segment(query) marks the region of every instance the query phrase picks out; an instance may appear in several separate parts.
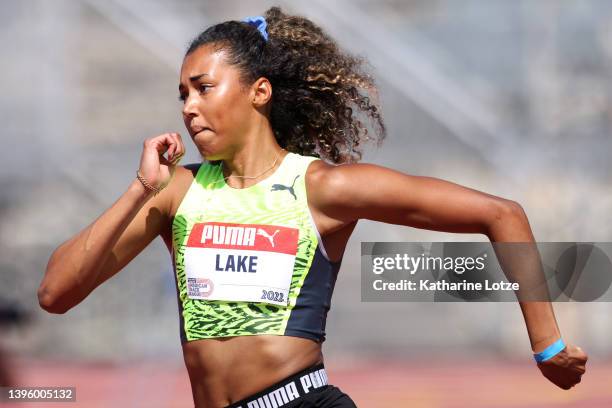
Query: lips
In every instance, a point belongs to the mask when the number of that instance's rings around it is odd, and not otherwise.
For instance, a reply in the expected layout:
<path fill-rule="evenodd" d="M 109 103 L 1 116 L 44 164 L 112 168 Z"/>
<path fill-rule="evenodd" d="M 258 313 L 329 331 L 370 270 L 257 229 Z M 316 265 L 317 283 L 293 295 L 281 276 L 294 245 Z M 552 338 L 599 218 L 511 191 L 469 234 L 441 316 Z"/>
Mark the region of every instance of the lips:
<path fill-rule="evenodd" d="M 210 128 L 206 127 L 194 126 L 190 128 L 191 130 L 191 134 L 195 136 L 197 134 L 205 130 L 210 130 Z"/>

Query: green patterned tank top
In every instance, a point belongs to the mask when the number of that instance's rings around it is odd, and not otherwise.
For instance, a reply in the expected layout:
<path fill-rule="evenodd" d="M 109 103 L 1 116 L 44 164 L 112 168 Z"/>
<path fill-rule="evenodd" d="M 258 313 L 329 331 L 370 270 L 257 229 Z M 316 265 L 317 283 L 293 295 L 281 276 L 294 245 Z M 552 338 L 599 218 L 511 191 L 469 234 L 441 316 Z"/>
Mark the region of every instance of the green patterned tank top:
<path fill-rule="evenodd" d="M 325 324 L 340 263 L 329 261 L 308 207 L 305 180 L 307 167 L 317 158 L 288 153 L 271 176 L 248 188 L 234 189 L 226 184 L 219 164 L 202 163 L 175 216 L 172 227 L 173 245 L 173 260 L 177 289 L 180 318 L 181 342 L 207 338 L 269 334 L 303 337 L 322 342 L 325 338 Z"/>

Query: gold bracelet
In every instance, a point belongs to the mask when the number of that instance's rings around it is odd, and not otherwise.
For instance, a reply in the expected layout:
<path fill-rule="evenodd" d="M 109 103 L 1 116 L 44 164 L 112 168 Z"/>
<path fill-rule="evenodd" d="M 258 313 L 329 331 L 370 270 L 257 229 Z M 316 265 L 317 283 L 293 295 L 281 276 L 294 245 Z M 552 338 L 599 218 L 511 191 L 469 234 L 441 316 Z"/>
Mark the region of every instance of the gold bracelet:
<path fill-rule="evenodd" d="M 148 183 L 148 182 L 139 172 L 139 170 L 137 170 L 136 175 L 137 175 L 137 179 L 140 181 L 147 191 L 155 192 L 154 193 L 154 195 L 156 195 L 164 188 L 157 188 Z"/>

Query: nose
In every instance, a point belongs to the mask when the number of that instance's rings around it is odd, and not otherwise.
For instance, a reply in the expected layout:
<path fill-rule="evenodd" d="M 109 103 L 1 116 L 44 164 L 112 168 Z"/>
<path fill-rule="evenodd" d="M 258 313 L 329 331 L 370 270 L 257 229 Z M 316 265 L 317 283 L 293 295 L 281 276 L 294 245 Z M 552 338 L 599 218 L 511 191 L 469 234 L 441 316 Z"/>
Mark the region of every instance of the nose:
<path fill-rule="evenodd" d="M 197 103 L 196 98 L 195 98 L 191 96 L 187 96 L 187 99 L 186 99 L 182 109 L 182 113 L 184 118 L 189 118 L 197 115 L 197 112 L 196 107 Z"/>

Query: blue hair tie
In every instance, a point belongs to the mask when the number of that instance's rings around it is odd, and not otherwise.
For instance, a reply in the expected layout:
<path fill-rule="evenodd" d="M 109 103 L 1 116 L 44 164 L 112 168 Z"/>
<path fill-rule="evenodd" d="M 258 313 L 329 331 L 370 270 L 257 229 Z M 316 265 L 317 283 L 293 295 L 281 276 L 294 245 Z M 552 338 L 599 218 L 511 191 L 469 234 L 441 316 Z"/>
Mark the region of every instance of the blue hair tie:
<path fill-rule="evenodd" d="M 250 16 L 242 20 L 242 22 L 245 22 L 252 26 L 256 27 L 264 38 L 266 42 L 268 41 L 267 24 L 264 17 L 262 16 Z"/>

